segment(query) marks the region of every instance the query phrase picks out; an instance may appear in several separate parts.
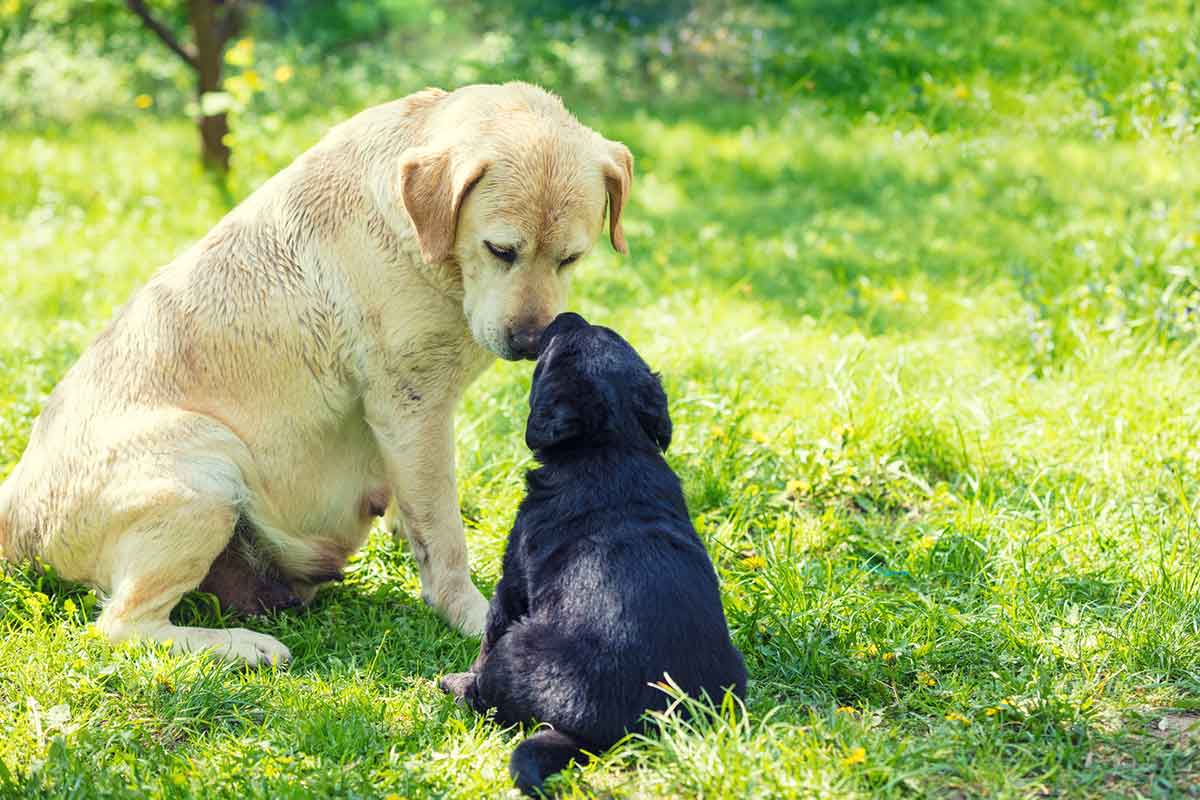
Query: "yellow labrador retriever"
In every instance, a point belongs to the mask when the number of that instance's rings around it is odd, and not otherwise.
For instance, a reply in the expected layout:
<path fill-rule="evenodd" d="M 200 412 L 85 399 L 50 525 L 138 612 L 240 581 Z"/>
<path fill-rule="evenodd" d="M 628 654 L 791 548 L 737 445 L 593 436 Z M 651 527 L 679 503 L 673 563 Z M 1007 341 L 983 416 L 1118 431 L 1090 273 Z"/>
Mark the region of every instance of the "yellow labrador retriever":
<path fill-rule="evenodd" d="M 472 583 L 456 494 L 452 414 L 465 387 L 495 358 L 533 358 L 540 332 L 564 307 L 571 266 L 590 250 L 608 214 L 612 247 L 625 253 L 620 217 L 633 179 L 629 149 L 581 125 L 556 97 L 528 84 L 512 83 L 426 91 L 363 112 L 341 125 L 234 209 L 197 244 L 156 274 L 125 306 L 50 395 L 19 463 L 0 489 L 0 556 L 8 560 L 39 559 L 68 579 L 89 583 L 108 596 L 97 624 L 114 642 L 139 635 L 254 663 L 287 660 L 290 652 L 274 638 L 243 629 L 217 630 L 172 625 L 168 616 L 183 594 L 202 585 L 235 609 L 252 612 L 307 602 L 318 583 L 340 577 L 343 564 L 392 501 L 419 566 L 423 598 L 465 633 L 481 632 L 488 605 Z"/>

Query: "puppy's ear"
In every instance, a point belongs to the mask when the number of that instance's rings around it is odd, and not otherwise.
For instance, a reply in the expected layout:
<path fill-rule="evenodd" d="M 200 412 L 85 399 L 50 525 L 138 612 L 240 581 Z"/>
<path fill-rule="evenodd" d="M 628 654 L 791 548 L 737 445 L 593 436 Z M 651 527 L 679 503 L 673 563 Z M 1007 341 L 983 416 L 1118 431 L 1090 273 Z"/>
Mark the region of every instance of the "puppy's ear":
<path fill-rule="evenodd" d="M 402 159 L 399 169 L 400 196 L 417 236 L 423 258 L 428 264 L 436 264 L 444 261 L 452 254 L 459 213 L 464 198 L 485 173 L 489 163 L 481 159 L 459 160 L 447 149 L 425 147 L 410 149 Z"/>
<path fill-rule="evenodd" d="M 604 399 L 592 393 L 591 388 L 578 386 L 564 387 L 552 381 L 543 379 L 535 372 L 534 385 L 530 400 L 530 411 L 525 434 L 526 444 L 531 450 L 536 451 L 586 437 L 600 429 L 602 423 Z"/>
<path fill-rule="evenodd" d="M 640 387 L 634 398 L 634 411 L 640 425 L 646 433 L 662 452 L 666 452 L 670 444 L 672 436 L 672 425 L 669 414 L 667 397 L 662 387 L 660 375 L 655 372 L 648 381 Z"/>
<path fill-rule="evenodd" d="M 611 244 L 615 250 L 626 255 L 628 250 L 621 224 L 621 217 L 630 192 L 633 178 L 633 155 L 623 143 L 606 141 L 609 159 L 603 163 L 603 171 L 608 199 L 608 208 Z"/>
<path fill-rule="evenodd" d="M 584 432 L 584 422 L 579 410 L 568 401 L 552 405 L 531 408 L 525 432 L 525 441 L 531 451 L 537 451 L 581 437 Z"/>

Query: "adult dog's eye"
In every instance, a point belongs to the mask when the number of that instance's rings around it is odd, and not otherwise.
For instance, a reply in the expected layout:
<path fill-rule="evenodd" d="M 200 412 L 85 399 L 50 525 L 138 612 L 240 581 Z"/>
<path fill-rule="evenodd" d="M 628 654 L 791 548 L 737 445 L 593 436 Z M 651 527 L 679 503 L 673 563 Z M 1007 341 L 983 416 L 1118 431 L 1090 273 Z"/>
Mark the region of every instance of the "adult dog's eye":
<path fill-rule="evenodd" d="M 563 268 L 572 264 L 576 262 L 579 258 L 581 254 L 577 253 L 567 257 L 563 259 L 559 262 L 559 267 Z"/>
<path fill-rule="evenodd" d="M 506 263 L 511 264 L 515 262 L 517 255 L 516 250 L 499 247 L 490 242 L 485 240 L 484 243 L 486 247 L 493 256 Z"/>

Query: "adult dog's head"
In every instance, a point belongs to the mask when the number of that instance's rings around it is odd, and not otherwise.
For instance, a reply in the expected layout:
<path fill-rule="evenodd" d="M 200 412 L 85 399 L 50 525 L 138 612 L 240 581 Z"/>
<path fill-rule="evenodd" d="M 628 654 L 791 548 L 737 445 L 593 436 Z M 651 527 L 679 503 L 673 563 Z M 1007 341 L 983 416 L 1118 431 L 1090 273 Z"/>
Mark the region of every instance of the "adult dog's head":
<path fill-rule="evenodd" d="M 426 121 L 425 145 L 408 150 L 400 166 L 400 193 L 427 265 L 449 265 L 462 279 L 464 310 L 474 339 L 498 356 L 512 360 L 535 357 L 543 329 L 564 309 L 571 267 L 589 252 L 603 225 L 607 204 L 611 244 L 618 252 L 627 252 L 620 219 L 632 183 L 633 161 L 628 149 L 579 124 L 556 97 L 527 84 L 514 83 L 501 86 L 471 86 L 442 97 Z"/>
<path fill-rule="evenodd" d="M 621 446 L 665 451 L 671 442 L 672 428 L 666 396 L 658 375 L 652 372 L 640 355 L 620 336 L 606 327 L 590 325 L 580 315 L 570 312 L 559 315 L 544 331 L 530 395 L 530 412 L 526 429 L 526 444 L 540 456 L 567 448 Z"/>

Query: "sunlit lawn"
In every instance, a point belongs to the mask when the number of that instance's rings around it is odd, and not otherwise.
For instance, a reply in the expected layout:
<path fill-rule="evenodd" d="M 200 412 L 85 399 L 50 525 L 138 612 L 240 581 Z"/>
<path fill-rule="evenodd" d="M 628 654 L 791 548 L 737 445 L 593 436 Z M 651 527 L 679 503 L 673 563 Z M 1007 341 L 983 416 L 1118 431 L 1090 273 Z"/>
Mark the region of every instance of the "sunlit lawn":
<path fill-rule="evenodd" d="M 585 122 L 629 144 L 638 159 L 627 260 L 605 252 L 580 267 L 572 307 L 624 333 L 665 377 L 677 432 L 670 456 L 722 578 L 727 614 L 752 676 L 746 715 L 724 712 L 621 747 L 561 782 L 567 794 L 643 797 L 951 796 L 1176 796 L 1197 794 L 1200 717 L 1200 379 L 1196 360 L 1200 174 L 1194 144 L 1162 131 L 1107 137 L 1078 121 L 1076 98 L 1052 86 L 1023 112 L 991 117 L 973 89 L 939 86 L 955 122 L 944 129 L 834 111 L 814 98 L 767 110 L 749 99 L 717 108 L 576 109 Z M 477 645 L 450 632 L 419 602 L 415 563 L 378 531 L 342 585 L 324 590 L 310 611 L 251 622 L 289 645 L 296 659 L 288 672 L 241 673 L 199 657 L 176 658 L 146 647 L 110 648 L 88 632 L 95 597 L 26 572 L 0 580 L 0 794 L 43 796 L 490 796 L 509 791 L 506 760 L 519 736 L 454 706 L 435 689 L 436 676 L 466 667 Z M 193 133 L 186 122 L 149 114 L 128 123 L 95 122 L 0 137 L 0 476 L 16 462 L 45 395 L 130 292 L 225 213 L 225 198 L 195 167 Z M 470 391 L 459 418 L 460 493 L 478 583 L 490 591 L 529 462 L 521 437 L 530 366 L 500 362 Z M 243 146 L 232 192 L 239 197 L 318 137 L 339 116 L 324 109 Z M 177 613 L 195 624 L 223 624 L 209 602 L 197 595 Z"/>

